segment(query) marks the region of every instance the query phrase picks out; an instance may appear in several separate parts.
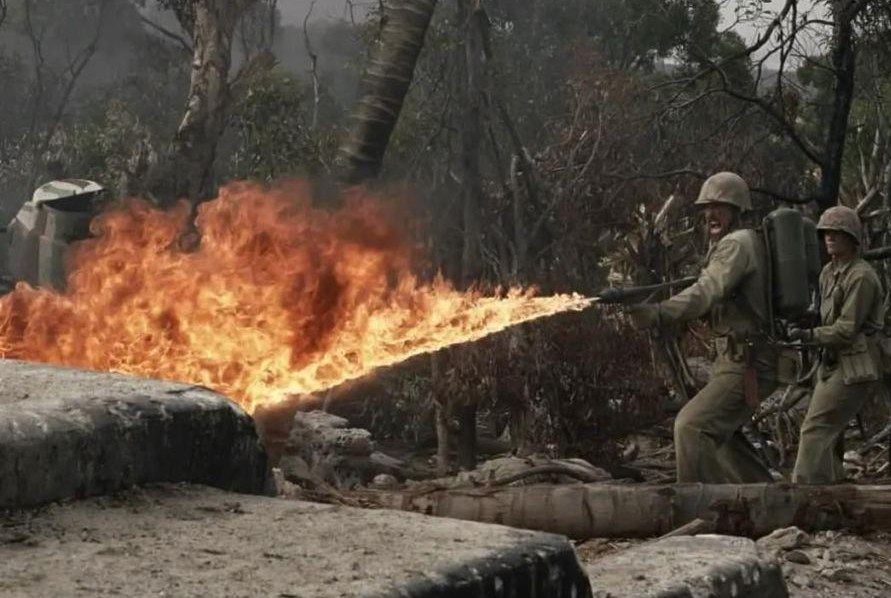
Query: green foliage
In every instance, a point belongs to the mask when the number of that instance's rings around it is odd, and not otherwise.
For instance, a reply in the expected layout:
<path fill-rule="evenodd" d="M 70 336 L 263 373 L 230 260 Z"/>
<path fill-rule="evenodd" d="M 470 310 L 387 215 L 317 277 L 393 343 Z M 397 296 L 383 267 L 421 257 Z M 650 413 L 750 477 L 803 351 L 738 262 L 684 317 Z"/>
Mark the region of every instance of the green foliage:
<path fill-rule="evenodd" d="M 112 196 L 129 196 L 139 192 L 139 184 L 155 157 L 156 149 L 150 130 L 130 108 L 129 104 L 117 99 L 110 99 L 105 105 L 104 111 L 92 119 L 78 122 L 58 135 L 51 146 L 54 159 L 64 165 L 65 172 L 74 173 L 79 177 L 100 181 L 110 190 Z"/>
<path fill-rule="evenodd" d="M 230 157 L 230 171 L 233 176 L 268 181 L 284 176 L 318 171 L 322 151 L 310 131 L 311 117 L 307 105 L 313 99 L 307 97 L 304 87 L 293 74 L 279 70 L 273 70 L 254 79 L 244 95 L 233 107 L 230 126 L 235 136 L 235 147 Z"/>

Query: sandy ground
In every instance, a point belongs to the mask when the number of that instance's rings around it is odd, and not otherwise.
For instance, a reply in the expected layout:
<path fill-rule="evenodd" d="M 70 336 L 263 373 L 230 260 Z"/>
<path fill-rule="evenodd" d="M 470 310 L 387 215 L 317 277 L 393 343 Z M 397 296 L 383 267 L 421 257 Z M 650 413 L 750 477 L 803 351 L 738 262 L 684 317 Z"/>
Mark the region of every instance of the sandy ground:
<path fill-rule="evenodd" d="M 800 534 L 797 540 L 779 545 L 764 541 L 759 542 L 759 552 L 766 557 L 776 557 L 781 564 L 791 598 L 885 598 L 891 595 L 891 534 L 875 534 L 860 536 L 845 532 L 830 532 L 811 534 Z M 628 549 L 643 542 L 639 540 L 594 539 L 577 545 L 576 550 L 582 563 L 590 563 L 604 556 Z"/>
<path fill-rule="evenodd" d="M 342 598 L 377 595 L 403 587 L 407 581 L 439 576 L 442 570 L 481 559 L 494 560 L 506 550 L 521 546 L 534 551 L 549 551 L 559 541 L 567 551 L 570 546 L 555 536 L 401 512 L 363 510 L 274 498 L 233 494 L 198 486 L 168 485 L 33 510 L 0 513 L 0 598 L 93 598 L 102 597 L 205 598 Z"/>

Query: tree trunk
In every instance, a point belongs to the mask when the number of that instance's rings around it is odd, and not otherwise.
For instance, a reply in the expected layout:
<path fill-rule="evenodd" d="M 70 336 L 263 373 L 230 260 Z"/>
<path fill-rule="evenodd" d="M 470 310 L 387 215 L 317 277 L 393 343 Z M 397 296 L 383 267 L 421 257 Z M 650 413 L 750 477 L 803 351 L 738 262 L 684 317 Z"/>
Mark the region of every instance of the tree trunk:
<path fill-rule="evenodd" d="M 393 0 L 387 12 L 387 18 L 381 34 L 380 42 L 363 80 L 363 93 L 353 117 L 354 124 L 347 140 L 340 149 L 341 179 L 348 184 L 358 184 L 377 175 L 412 79 L 414 70 L 437 0 Z"/>
<path fill-rule="evenodd" d="M 475 0 L 458 0 L 457 22 L 463 27 L 464 39 L 463 50 L 465 79 L 459 87 L 463 95 L 461 139 L 461 171 L 463 219 L 463 237 L 461 271 L 461 285 L 466 288 L 477 281 L 481 273 L 480 244 L 480 211 L 483 195 L 480 168 L 480 151 L 482 139 L 482 121 L 481 106 L 484 89 L 483 80 L 481 27 L 478 21 L 481 17 L 481 12 Z"/>
<path fill-rule="evenodd" d="M 450 411 L 448 401 L 448 397 L 442 389 L 442 380 L 440 368 L 440 355 L 435 352 L 430 355 L 430 374 L 435 410 L 435 430 L 437 442 L 437 470 L 440 476 L 446 476 L 450 468 L 450 436 L 449 427 Z"/>
<path fill-rule="evenodd" d="M 461 286 L 467 288 L 479 280 L 481 274 L 480 213 L 483 195 L 480 167 L 480 153 L 483 129 L 482 114 L 482 100 L 484 91 L 482 58 L 483 52 L 481 19 L 482 15 L 478 0 L 458 0 L 457 22 L 463 29 L 464 83 L 459 87 L 463 92 L 463 105 L 461 139 L 462 144 L 461 159 L 463 230 L 461 273 Z M 477 456 L 476 420 L 477 406 L 475 402 L 465 402 L 456 409 L 459 423 L 458 462 L 460 468 L 467 470 L 475 469 Z M 451 398 L 460 401 L 460 397 Z"/>
<path fill-rule="evenodd" d="M 857 0 L 850 2 L 835 0 L 833 4 L 833 29 L 831 58 L 836 80 L 831 116 L 826 133 L 825 155 L 818 199 L 819 207 L 822 211 L 837 204 L 842 176 L 843 158 L 847 137 L 848 123 L 855 87 L 856 55 L 853 20 L 866 4 L 866 0 Z"/>
<path fill-rule="evenodd" d="M 783 484 L 721 485 L 682 484 L 663 486 L 633 486 L 602 484 L 579 484 L 575 485 L 539 485 L 461 490 L 418 490 L 401 492 L 363 492 L 363 496 L 384 507 L 459 519 L 500 524 L 567 535 L 575 540 L 596 537 L 650 537 L 663 535 L 698 518 L 709 522 L 716 533 L 760 537 L 782 527 L 795 526 L 808 530 L 851 528 L 859 530 L 891 531 L 891 486 L 838 485 L 834 486 L 798 486 Z"/>
<path fill-rule="evenodd" d="M 173 177 L 173 199 L 188 197 L 193 205 L 212 195 L 212 170 L 219 140 L 226 125 L 231 97 L 229 77 L 233 37 L 239 18 L 257 0 L 196 0 L 192 5 L 192 11 L 177 12 L 180 23 L 192 35 L 193 45 L 192 73 L 185 114 L 173 140 L 171 162 L 174 166 L 169 174 Z"/>

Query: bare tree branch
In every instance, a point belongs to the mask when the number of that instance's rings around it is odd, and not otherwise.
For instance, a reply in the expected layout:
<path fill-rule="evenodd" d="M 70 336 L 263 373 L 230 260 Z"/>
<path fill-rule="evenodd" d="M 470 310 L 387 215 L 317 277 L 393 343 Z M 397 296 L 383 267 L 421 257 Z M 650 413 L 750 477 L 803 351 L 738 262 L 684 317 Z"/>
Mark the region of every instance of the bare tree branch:
<path fill-rule="evenodd" d="M 303 22 L 303 31 L 305 46 L 308 55 L 310 59 L 310 72 L 313 85 L 313 108 L 311 124 L 311 131 L 317 128 L 320 97 L 320 90 L 319 79 L 317 69 L 318 56 L 314 50 L 309 36 L 307 24 L 315 5 L 315 0 L 312 0 Z"/>
<path fill-rule="evenodd" d="M 34 28 L 32 0 L 25 0 L 24 4 L 26 33 L 31 43 L 34 60 L 35 87 L 29 132 L 32 165 L 28 181 L 28 188 L 34 188 L 43 161 L 42 157 L 46 152 L 64 115 L 74 89 L 83 72 L 96 52 L 103 29 L 109 0 L 102 0 L 99 4 L 94 33 L 90 41 L 71 58 L 63 71 L 65 81 L 60 98 L 49 119 L 49 123 L 43 132 L 38 131 L 41 112 L 47 105 L 45 75 L 46 66 L 43 52 L 41 35 Z"/>
<path fill-rule="evenodd" d="M 687 176 L 695 178 L 699 180 L 705 180 L 709 175 L 702 172 L 687 168 L 682 168 L 673 170 L 656 173 L 635 173 L 631 174 L 611 173 L 604 173 L 605 176 L 623 181 L 652 180 L 661 180 Z M 760 187 L 749 187 L 752 193 L 761 195 L 777 201 L 796 204 L 805 204 L 818 200 L 817 196 L 801 197 L 790 196 L 768 189 Z"/>
<path fill-rule="evenodd" d="M 825 160 L 817 148 L 799 134 L 793 123 L 789 122 L 783 113 L 775 108 L 772 104 L 763 98 L 745 94 L 734 89 L 730 83 L 725 72 L 721 70 L 715 70 L 722 82 L 722 91 L 733 98 L 756 105 L 778 125 L 789 138 L 802 152 L 808 159 L 821 167 L 825 165 Z"/>
<path fill-rule="evenodd" d="M 710 63 L 708 67 L 688 77 L 659 84 L 653 87 L 653 90 L 665 87 L 671 87 L 680 84 L 688 88 L 717 69 L 721 69 L 738 60 L 752 56 L 767 44 L 772 37 L 774 32 L 783 22 L 798 0 L 786 0 L 784 7 L 752 45 L 725 57 L 716 63 Z"/>
<path fill-rule="evenodd" d="M 183 50 L 190 55 L 193 54 L 193 49 L 190 43 L 185 38 L 149 19 L 140 14 L 139 18 L 141 22 L 164 37 L 171 40 L 180 45 Z"/>

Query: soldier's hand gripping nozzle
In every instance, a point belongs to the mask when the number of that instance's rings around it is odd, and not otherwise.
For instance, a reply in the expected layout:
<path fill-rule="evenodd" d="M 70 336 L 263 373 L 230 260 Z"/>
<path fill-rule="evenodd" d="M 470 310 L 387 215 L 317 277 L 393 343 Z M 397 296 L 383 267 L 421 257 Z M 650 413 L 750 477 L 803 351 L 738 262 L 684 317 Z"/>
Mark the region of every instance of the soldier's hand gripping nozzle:
<path fill-rule="evenodd" d="M 608 287 L 599 292 L 595 297 L 599 303 L 614 304 L 629 304 L 638 302 L 653 292 L 669 288 L 678 287 L 686 287 L 691 285 L 697 281 L 698 277 L 689 277 L 657 284 L 641 286 L 629 287 Z"/>
<path fill-rule="evenodd" d="M 633 327 L 640 330 L 651 328 L 658 325 L 658 305 L 651 303 L 640 303 L 640 301 L 653 292 L 672 287 L 686 287 L 697 281 L 696 276 L 672 281 L 650 285 L 631 287 L 611 287 L 603 290 L 596 296 L 596 300 L 601 303 L 616 304 L 621 304 L 628 315 Z"/>

